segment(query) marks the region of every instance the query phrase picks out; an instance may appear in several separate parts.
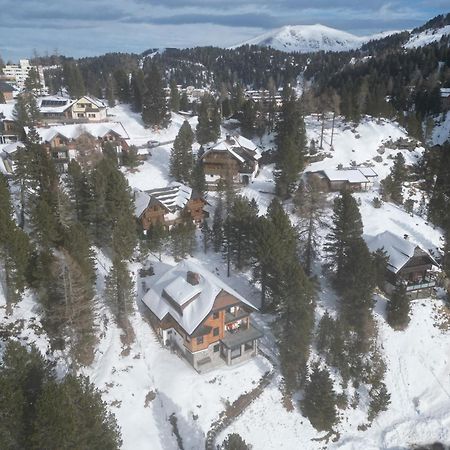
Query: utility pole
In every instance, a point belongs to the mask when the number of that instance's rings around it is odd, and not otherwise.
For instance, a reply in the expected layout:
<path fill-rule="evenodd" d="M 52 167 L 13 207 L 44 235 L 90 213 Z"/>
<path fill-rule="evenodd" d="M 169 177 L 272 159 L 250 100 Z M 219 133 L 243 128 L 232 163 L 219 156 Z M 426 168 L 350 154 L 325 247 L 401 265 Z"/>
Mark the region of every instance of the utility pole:
<path fill-rule="evenodd" d="M 323 142 L 324 126 L 324 114 L 322 111 L 322 118 L 321 135 L 320 144 L 319 148 L 322 149 L 323 149 Z"/>
<path fill-rule="evenodd" d="M 332 127 L 331 140 L 330 148 L 333 150 L 333 141 L 334 135 L 335 119 L 335 111 L 333 111 Z"/>

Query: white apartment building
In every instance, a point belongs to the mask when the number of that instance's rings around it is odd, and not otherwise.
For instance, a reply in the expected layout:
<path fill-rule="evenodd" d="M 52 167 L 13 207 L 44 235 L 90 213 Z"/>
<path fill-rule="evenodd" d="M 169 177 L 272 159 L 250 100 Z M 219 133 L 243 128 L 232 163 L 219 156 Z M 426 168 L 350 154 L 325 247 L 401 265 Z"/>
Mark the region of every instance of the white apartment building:
<path fill-rule="evenodd" d="M 32 66 L 28 59 L 21 59 L 18 64 L 9 64 L 4 66 L 3 71 L 4 76 L 14 82 L 19 90 L 23 90 L 25 86 L 25 81 L 27 78 L 30 70 L 34 68 L 37 70 L 42 88 L 41 92 L 39 94 L 47 94 L 47 89 L 45 85 L 44 74 L 42 66 Z"/>

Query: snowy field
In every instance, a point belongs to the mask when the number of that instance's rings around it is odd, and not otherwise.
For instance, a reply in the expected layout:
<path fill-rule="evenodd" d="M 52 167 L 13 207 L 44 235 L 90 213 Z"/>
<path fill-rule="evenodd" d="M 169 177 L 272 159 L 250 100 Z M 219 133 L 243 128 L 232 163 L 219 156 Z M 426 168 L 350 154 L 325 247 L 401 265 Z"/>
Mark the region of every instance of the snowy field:
<path fill-rule="evenodd" d="M 433 442 L 437 440 L 450 443 L 450 330 L 440 327 L 442 301 L 427 299 L 414 301 L 411 323 L 405 332 L 394 332 L 386 323 L 384 317 L 385 299 L 378 296 L 375 314 L 379 327 L 379 336 L 387 366 L 386 382 L 391 395 L 390 409 L 379 416 L 367 431 L 358 431 L 357 427 L 366 420 L 362 409 L 344 411 L 338 428 L 340 441 L 326 443 L 297 409 L 289 413 L 282 405 L 278 373 L 260 397 L 219 438 L 218 442 L 231 432 L 239 432 L 254 450 L 303 449 L 403 449 L 412 444 Z M 137 261 L 130 266 L 137 283 L 137 297 L 132 323 L 136 337 L 131 345 L 122 344 L 120 331 L 99 298 L 98 305 L 100 339 L 94 363 L 83 370 L 103 393 L 103 397 L 115 414 L 122 429 L 125 450 L 177 450 L 178 446 L 169 419 L 172 413 L 176 415 L 185 450 L 203 449 L 205 436 L 210 426 L 227 404 L 253 388 L 265 373 L 273 368 L 262 355 L 237 367 L 223 368 L 199 376 L 184 359 L 160 346 L 145 316 L 137 273 L 142 264 Z M 378 150 L 382 144 L 407 135 L 395 122 L 366 119 L 355 130 L 338 121 L 334 141 L 334 150 L 330 150 L 331 129 L 325 130 L 324 151 L 330 156 L 311 165 L 307 170 L 334 169 L 340 164 L 347 166 L 352 162 L 371 164 L 381 180 L 388 174 L 397 150 L 387 147 L 381 155 Z M 412 216 L 392 204 L 384 204 L 377 210 L 371 205 L 377 191 L 355 194 L 360 201 L 365 233 L 373 234 L 387 230 L 408 236 L 427 250 L 441 246 L 441 232 L 416 215 Z M 152 149 L 146 162 L 135 170 L 125 172 L 131 187 L 149 189 L 164 186 L 169 182 L 168 169 L 171 143 Z M 185 117 L 173 114 L 171 127 L 159 132 L 144 128 L 139 116 L 120 104 L 111 110 L 115 120 L 122 122 L 131 138 L 131 143 L 144 148 L 149 141 L 172 142 Z M 44 353 L 49 344 L 40 330 L 38 307 L 27 295 L 10 316 L 5 316 L 2 323 L 16 324 L 18 337 L 27 342 L 35 342 Z M 227 279 L 225 265 L 220 256 L 210 252 L 205 255 L 199 250 L 194 256 L 196 261 L 211 270 L 257 306 L 259 301 L 259 291 L 249 283 L 249 273 L 234 273 Z M 274 193 L 273 166 L 264 167 L 254 182 L 241 190 L 242 194 L 257 200 L 262 215 L 266 212 Z M 267 332 L 260 347 L 269 353 L 276 353 L 270 331 L 270 317 L 256 314 L 255 321 Z M 306 119 L 308 140 L 318 138 L 321 124 L 315 116 Z M 157 276 L 174 263 L 173 259 L 164 256 L 162 262 L 151 260 Z M 331 294 L 323 287 L 318 306 L 320 312 L 332 306 Z M 97 257 L 99 275 L 105 275 L 111 262 L 99 251 Z M 408 164 L 415 163 L 424 149 L 418 148 L 412 152 L 402 151 Z M 4 300 L 0 291 L 0 308 L 4 309 Z M 196 117 L 189 120 L 195 129 Z M 383 157 L 380 163 L 373 159 L 378 156 Z"/>

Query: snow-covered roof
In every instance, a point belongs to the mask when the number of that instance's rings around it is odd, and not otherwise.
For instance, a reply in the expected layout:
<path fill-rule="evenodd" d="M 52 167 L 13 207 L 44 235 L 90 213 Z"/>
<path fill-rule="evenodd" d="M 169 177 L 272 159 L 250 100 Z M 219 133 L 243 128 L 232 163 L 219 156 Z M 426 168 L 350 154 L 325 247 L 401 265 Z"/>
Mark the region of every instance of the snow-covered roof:
<path fill-rule="evenodd" d="M 364 176 L 368 178 L 376 177 L 379 175 L 370 167 L 359 167 L 358 169 Z"/>
<path fill-rule="evenodd" d="M 47 127 L 35 128 L 40 138 L 44 142 L 50 142 L 55 136 L 60 135 L 70 140 L 75 139 L 86 133 L 89 134 L 95 138 L 102 138 L 110 132 L 114 132 L 124 139 L 129 139 L 128 134 L 120 122 L 106 122 L 102 123 L 88 123 L 80 124 L 58 125 Z M 29 133 L 29 128 L 25 126 L 25 132 Z"/>
<path fill-rule="evenodd" d="M 248 159 L 251 158 L 258 161 L 261 157 L 261 153 L 258 147 L 250 140 L 236 133 L 232 135 L 228 135 L 225 139 L 221 140 L 211 147 L 205 152 L 203 156 L 207 155 L 210 151 L 223 151 L 228 152 L 243 164 L 247 158 Z"/>
<path fill-rule="evenodd" d="M 6 120 L 13 121 L 14 119 L 13 113 L 15 105 L 14 103 L 7 103 L 5 104 L 0 104 L 0 115 L 3 115 L 3 120 Z"/>
<path fill-rule="evenodd" d="M 47 113 L 62 113 L 75 103 L 75 100 L 71 100 L 71 99 L 67 97 L 57 96 L 45 96 L 37 98 L 37 102 L 40 112 L 44 114 Z"/>
<path fill-rule="evenodd" d="M 213 151 L 224 151 L 228 152 L 238 160 L 242 163 L 246 160 L 241 156 L 233 149 L 233 145 L 225 140 L 219 142 L 205 152 L 204 156 L 210 152 Z"/>
<path fill-rule="evenodd" d="M 379 249 L 383 249 L 389 257 L 388 265 L 388 269 L 397 274 L 402 268 L 414 255 L 414 253 L 418 245 L 410 240 L 399 236 L 389 231 L 384 232 L 374 236 L 365 235 L 364 238 L 370 251 L 374 252 Z M 435 265 L 439 264 L 428 253 L 421 249 L 432 261 Z"/>
<path fill-rule="evenodd" d="M 100 108 L 106 108 L 106 106 L 104 102 L 97 98 L 92 96 L 84 96 L 82 97 L 75 102 L 79 102 L 81 100 L 86 99 L 97 107 Z"/>
<path fill-rule="evenodd" d="M 202 291 L 201 285 L 193 285 L 186 281 L 186 279 L 180 276 L 173 280 L 170 284 L 165 287 L 164 290 L 179 306 L 185 305 L 188 301 L 192 299 Z"/>
<path fill-rule="evenodd" d="M 150 201 L 150 197 L 146 192 L 142 191 L 136 189 L 134 192 L 135 214 L 135 215 L 138 219 L 140 217 L 147 207 Z"/>
<path fill-rule="evenodd" d="M 216 276 L 202 267 L 189 260 L 185 260 L 180 263 L 169 270 L 159 278 L 145 295 L 142 300 L 145 305 L 161 320 L 169 313 L 190 336 L 212 310 L 216 297 L 222 290 L 233 296 L 238 300 L 252 308 L 256 309 L 253 305 Z M 193 290 L 190 287 L 185 294 L 181 286 L 185 285 L 178 280 L 186 280 L 188 271 L 199 275 L 198 285 L 190 286 L 197 289 Z M 168 289 L 186 305 L 183 309 L 177 308 L 171 304 L 170 300 L 163 296 L 163 290 L 169 295 Z M 187 296 L 190 301 L 196 294 L 198 296 L 188 304 L 186 298 Z"/>
<path fill-rule="evenodd" d="M 21 141 L 17 141 L 19 142 L 15 142 L 6 144 L 0 146 L 0 150 L 3 154 L 8 155 L 12 154 L 16 151 L 18 147 L 25 147 L 25 146 Z"/>
<path fill-rule="evenodd" d="M 192 188 L 181 183 L 177 182 L 171 182 L 168 186 L 145 191 L 135 190 L 135 216 L 139 218 L 147 207 L 151 201 L 157 201 L 165 207 L 169 213 L 173 213 L 184 208 L 189 200 L 192 198 Z"/>
<path fill-rule="evenodd" d="M 192 188 L 189 187 L 178 182 L 171 182 L 167 187 L 154 189 L 145 191 L 149 196 L 154 198 L 164 205 L 168 210 L 172 212 L 178 209 L 183 209 L 192 196 Z"/>
<path fill-rule="evenodd" d="M 326 177 L 331 181 L 346 181 L 350 183 L 366 183 L 369 181 L 365 175 L 361 171 L 356 169 L 344 170 L 324 169 L 323 171 Z"/>

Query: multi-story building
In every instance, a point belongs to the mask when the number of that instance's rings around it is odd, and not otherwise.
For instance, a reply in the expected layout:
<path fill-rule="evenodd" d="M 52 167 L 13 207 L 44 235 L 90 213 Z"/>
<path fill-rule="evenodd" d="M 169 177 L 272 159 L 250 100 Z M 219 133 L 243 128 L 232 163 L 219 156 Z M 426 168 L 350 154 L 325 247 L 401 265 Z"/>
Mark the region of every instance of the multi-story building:
<path fill-rule="evenodd" d="M 45 84 L 44 73 L 42 66 L 34 66 L 30 64 L 29 60 L 25 59 L 21 59 L 18 64 L 8 64 L 4 66 L 3 71 L 5 78 L 14 82 L 19 90 L 23 90 L 25 86 L 25 82 L 28 77 L 30 71 L 33 67 L 37 72 L 41 86 L 40 94 L 46 94 L 48 90 Z"/>
<path fill-rule="evenodd" d="M 149 308 L 151 324 L 164 345 L 178 350 L 199 373 L 224 365 L 232 365 L 253 358 L 258 353 L 258 340 L 264 335 L 251 324 L 250 316 L 257 308 L 212 273 L 189 260 L 185 260 L 169 270 L 160 277 L 145 294 L 142 301 Z"/>

